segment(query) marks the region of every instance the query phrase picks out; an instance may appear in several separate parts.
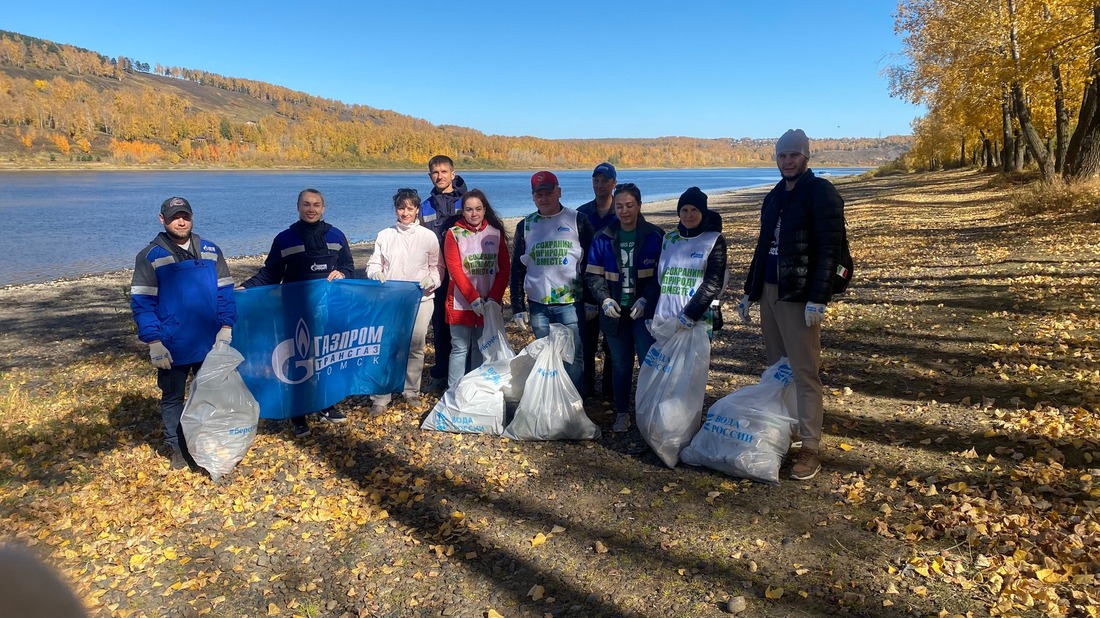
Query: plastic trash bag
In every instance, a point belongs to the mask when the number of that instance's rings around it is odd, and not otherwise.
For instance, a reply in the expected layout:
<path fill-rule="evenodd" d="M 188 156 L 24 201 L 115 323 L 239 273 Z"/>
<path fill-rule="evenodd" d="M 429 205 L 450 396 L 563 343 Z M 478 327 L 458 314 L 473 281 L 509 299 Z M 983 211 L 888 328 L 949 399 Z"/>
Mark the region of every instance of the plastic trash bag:
<path fill-rule="evenodd" d="M 487 363 L 463 376 L 456 384 L 447 390 L 421 424 L 421 429 L 458 433 L 482 433 L 499 436 L 504 431 L 505 407 L 504 387 L 511 379 L 510 359 L 506 359 L 495 363 Z"/>
<path fill-rule="evenodd" d="M 497 361 L 510 359 L 514 357 L 515 353 L 508 343 L 505 332 L 505 324 L 501 306 L 495 302 L 487 302 L 484 306 L 483 318 L 484 323 L 482 336 L 477 340 L 477 345 L 483 359 L 483 364 L 492 363 Z"/>
<path fill-rule="evenodd" d="M 739 389 L 715 402 L 708 411 L 702 428 L 681 454 L 681 460 L 688 464 L 703 466 L 734 476 L 775 484 L 779 484 L 779 470 L 783 457 L 789 449 L 792 423 L 796 423 L 796 398 L 793 375 L 785 356 L 763 373 L 760 383 Z"/>
<path fill-rule="evenodd" d="M 259 404 L 247 387 L 236 368 L 245 359 L 238 351 L 223 342 L 218 342 L 207 356 L 192 382 L 189 396 L 181 418 L 181 424 L 188 449 L 196 464 L 205 469 L 215 481 L 232 470 L 243 458 L 254 441 L 259 417 Z"/>
<path fill-rule="evenodd" d="M 682 329 L 676 319 L 666 320 L 654 319 L 649 328 L 656 341 L 644 359 L 639 370 L 635 406 L 638 430 L 651 448 L 667 466 L 673 467 L 677 464 L 680 452 L 693 439 L 701 424 L 701 416 L 710 359 L 710 343 L 705 322 L 699 321 L 692 328 Z"/>
<path fill-rule="evenodd" d="M 483 364 L 465 375 L 454 385 L 448 388 L 421 425 L 421 429 L 465 433 L 483 433 L 498 435 L 503 434 L 506 415 L 506 402 L 517 403 L 522 397 L 527 379 L 533 369 L 539 352 L 548 345 L 548 337 L 533 342 L 509 358 Z"/>
<path fill-rule="evenodd" d="M 535 363 L 528 373 L 514 419 L 507 426 L 504 436 L 518 440 L 573 440 L 598 439 L 601 434 L 600 429 L 585 414 L 582 399 L 565 370 L 565 363 L 573 361 L 574 349 L 573 334 L 567 327 L 559 324 L 550 324 L 550 334 L 534 343 L 543 342 L 535 354 Z M 521 356 L 530 356 L 535 344 L 530 344 Z"/>

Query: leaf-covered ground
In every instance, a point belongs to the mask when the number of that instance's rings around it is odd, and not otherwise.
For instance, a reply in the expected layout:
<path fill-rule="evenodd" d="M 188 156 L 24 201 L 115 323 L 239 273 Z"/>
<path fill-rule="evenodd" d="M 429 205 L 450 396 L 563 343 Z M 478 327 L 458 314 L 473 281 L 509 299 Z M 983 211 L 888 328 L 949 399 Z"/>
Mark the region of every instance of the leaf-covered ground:
<path fill-rule="evenodd" d="M 60 571 L 95 616 L 717 616 L 731 608 L 755 616 L 1096 615 L 1100 592 L 1100 484 L 1100 372 L 1096 357 L 1100 330 L 1100 226 L 1074 214 L 1021 217 L 1008 204 L 1012 190 L 970 171 L 851 181 L 842 186 L 857 269 L 852 290 L 831 307 L 825 334 L 826 468 L 812 481 L 765 486 L 694 467 L 665 468 L 634 431 L 591 442 L 520 443 L 487 436 L 459 436 L 418 430 L 425 409 L 396 406 L 379 420 L 349 402 L 347 426 L 319 425 L 305 442 L 267 426 L 239 468 L 219 483 L 187 471 L 171 471 L 159 448 L 159 418 L 153 373 L 129 326 L 125 273 L 0 290 L 0 544 L 24 547 Z M 754 381 L 765 367 L 758 327 L 731 324 L 716 336 L 707 403 Z M 724 216 L 733 282 L 739 282 L 752 249 L 761 190 L 711 199 Z M 588 401 L 588 414 L 607 430 L 613 415 L 605 404 Z M 646 206 L 658 223 L 669 223 L 670 205 Z M 256 258 L 233 263 L 236 277 L 251 275 Z"/>

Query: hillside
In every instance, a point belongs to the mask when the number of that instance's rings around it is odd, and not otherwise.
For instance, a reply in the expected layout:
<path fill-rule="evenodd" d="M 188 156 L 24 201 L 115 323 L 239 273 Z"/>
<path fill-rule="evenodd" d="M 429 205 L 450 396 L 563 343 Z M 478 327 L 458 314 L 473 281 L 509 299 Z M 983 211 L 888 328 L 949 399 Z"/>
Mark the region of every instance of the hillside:
<path fill-rule="evenodd" d="M 58 168 L 112 166 L 419 168 L 435 153 L 450 153 L 463 168 L 585 168 L 602 159 L 629 168 L 771 166 L 774 138 L 704 139 L 685 137 L 661 137 L 636 139 L 550 140 L 535 137 L 487 135 L 475 129 L 432 123 L 395 112 L 322 98 L 264 82 L 145 62 L 126 57 L 110 58 L 96 52 L 0 30 L 0 167 L 35 167 Z M 821 139 L 814 142 L 816 165 L 876 166 L 892 160 L 908 149 L 910 137 Z"/>

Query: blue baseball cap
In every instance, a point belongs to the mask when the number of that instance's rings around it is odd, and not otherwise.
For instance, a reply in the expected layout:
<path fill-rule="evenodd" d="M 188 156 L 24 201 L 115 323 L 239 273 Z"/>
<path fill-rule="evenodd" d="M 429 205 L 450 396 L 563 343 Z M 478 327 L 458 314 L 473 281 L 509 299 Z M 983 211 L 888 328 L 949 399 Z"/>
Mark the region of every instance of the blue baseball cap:
<path fill-rule="evenodd" d="M 592 176 L 602 175 L 610 179 L 617 179 L 617 176 L 615 167 L 609 163 L 605 162 L 595 167 L 593 171 Z"/>

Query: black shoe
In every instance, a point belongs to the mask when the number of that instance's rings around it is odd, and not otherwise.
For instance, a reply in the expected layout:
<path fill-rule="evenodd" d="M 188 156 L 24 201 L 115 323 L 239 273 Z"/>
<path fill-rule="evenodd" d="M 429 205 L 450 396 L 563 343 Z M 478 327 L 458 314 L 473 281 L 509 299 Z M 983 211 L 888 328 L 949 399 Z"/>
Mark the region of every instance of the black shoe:
<path fill-rule="evenodd" d="M 322 421 L 330 423 L 345 423 L 347 420 L 347 415 L 333 407 L 329 407 L 319 412 L 318 415 Z"/>
<path fill-rule="evenodd" d="M 304 416 L 290 418 L 292 431 L 295 437 L 302 438 L 309 436 L 312 433 Z"/>
<path fill-rule="evenodd" d="M 177 450 L 173 450 L 170 457 L 170 469 L 175 470 L 184 469 L 189 467 L 187 462 L 181 451 Z"/>

